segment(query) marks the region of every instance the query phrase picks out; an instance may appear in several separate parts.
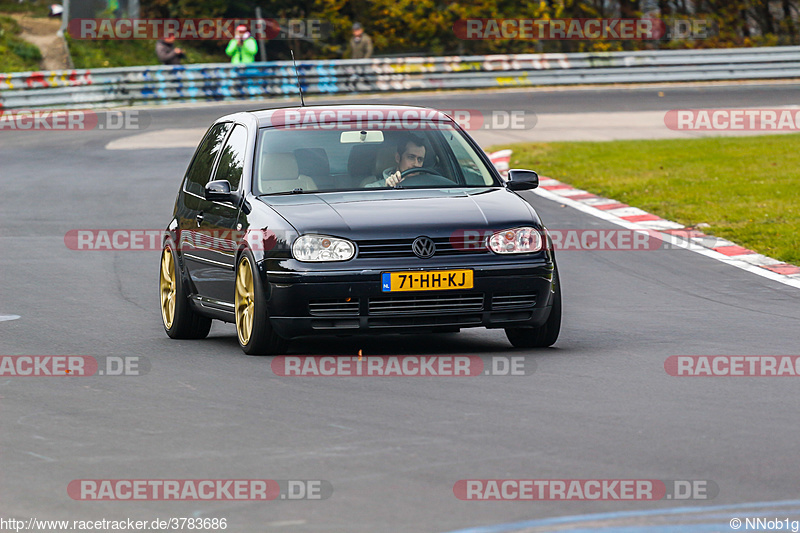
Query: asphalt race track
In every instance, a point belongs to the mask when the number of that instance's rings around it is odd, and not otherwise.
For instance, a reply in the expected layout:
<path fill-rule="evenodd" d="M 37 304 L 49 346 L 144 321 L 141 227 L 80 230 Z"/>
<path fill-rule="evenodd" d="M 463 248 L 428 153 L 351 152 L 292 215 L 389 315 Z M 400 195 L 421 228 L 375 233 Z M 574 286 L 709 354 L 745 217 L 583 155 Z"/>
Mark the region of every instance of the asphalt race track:
<path fill-rule="evenodd" d="M 565 307 L 561 337 L 552 349 L 528 352 L 511 349 L 502 330 L 466 330 L 456 334 L 303 340 L 291 344 L 292 355 L 393 355 L 422 354 L 525 356 L 531 376 L 456 378 L 303 378 L 275 376 L 268 357 L 248 357 L 240 351 L 233 326 L 216 323 L 207 341 L 172 341 L 164 334 L 158 313 L 158 251 L 85 252 L 67 249 L 63 237 L 71 229 L 160 229 L 168 223 L 179 182 L 194 149 L 105 150 L 106 143 L 132 132 L 0 132 L 0 316 L 19 315 L 19 320 L 0 320 L 0 355 L 137 356 L 147 358 L 150 372 L 137 377 L 0 377 L 0 516 L 21 519 L 167 519 L 171 517 L 227 518 L 228 531 L 369 532 L 528 531 L 586 531 L 604 527 L 650 532 L 674 522 L 696 531 L 695 511 L 708 525 L 704 531 L 731 531 L 727 519 L 757 501 L 778 519 L 800 514 L 800 471 L 797 467 L 799 389 L 795 378 L 680 378 L 667 375 L 663 363 L 670 355 L 799 355 L 800 321 L 799 291 L 685 250 L 623 251 L 563 251 L 559 256 Z M 372 102 L 505 110 L 532 105 L 538 114 L 669 110 L 681 108 L 796 105 L 797 84 L 723 86 L 403 95 L 368 99 Z M 255 479 L 329 480 L 335 490 L 327 500 L 253 502 L 75 501 L 66 494 L 69 482 L 80 479 Z M 507 478 L 709 480 L 720 490 L 712 501 L 590 501 L 481 502 L 457 500 L 452 489 L 458 480 Z M 220 114 L 262 106 L 247 103 L 151 109 L 149 130 L 204 128 Z M 616 228 L 612 224 L 525 192 L 550 229 Z M 366 101 L 355 97 L 328 101 Z"/>

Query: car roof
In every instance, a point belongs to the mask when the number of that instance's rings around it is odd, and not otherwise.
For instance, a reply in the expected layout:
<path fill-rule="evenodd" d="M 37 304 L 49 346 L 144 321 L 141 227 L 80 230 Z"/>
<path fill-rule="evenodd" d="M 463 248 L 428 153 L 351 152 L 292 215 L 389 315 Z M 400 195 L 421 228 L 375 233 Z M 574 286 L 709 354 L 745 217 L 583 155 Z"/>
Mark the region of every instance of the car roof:
<path fill-rule="evenodd" d="M 278 127 L 290 124 L 297 124 L 298 116 L 303 123 L 317 123 L 322 115 L 322 121 L 329 121 L 333 118 L 342 122 L 362 120 L 370 120 L 370 111 L 379 113 L 377 120 L 381 121 L 409 119 L 415 121 L 429 121 L 454 123 L 451 117 L 442 111 L 425 107 L 397 105 L 313 105 L 311 106 L 296 106 L 247 111 L 221 117 L 218 121 L 224 121 L 235 120 L 243 115 L 248 115 L 256 120 L 259 127 Z"/>

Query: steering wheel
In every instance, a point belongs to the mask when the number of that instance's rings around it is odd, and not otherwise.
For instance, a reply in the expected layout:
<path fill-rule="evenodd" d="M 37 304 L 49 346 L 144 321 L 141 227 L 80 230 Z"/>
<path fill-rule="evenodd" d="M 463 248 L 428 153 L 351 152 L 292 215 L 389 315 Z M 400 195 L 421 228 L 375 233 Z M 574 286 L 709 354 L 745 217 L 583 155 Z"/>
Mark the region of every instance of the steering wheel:
<path fill-rule="evenodd" d="M 395 188 L 402 188 L 407 185 L 415 186 L 455 186 L 456 184 L 448 178 L 438 173 L 435 169 L 424 167 L 418 167 L 405 170 L 401 172 L 401 177 L 404 180 L 397 184 Z M 418 174 L 427 174 L 427 176 L 415 175 Z"/>

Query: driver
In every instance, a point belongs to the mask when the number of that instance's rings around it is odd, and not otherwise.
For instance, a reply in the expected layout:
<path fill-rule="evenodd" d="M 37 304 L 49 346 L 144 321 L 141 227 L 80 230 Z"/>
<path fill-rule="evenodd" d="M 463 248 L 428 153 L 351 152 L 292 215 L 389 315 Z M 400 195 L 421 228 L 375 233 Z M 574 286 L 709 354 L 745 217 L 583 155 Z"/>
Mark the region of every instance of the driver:
<path fill-rule="evenodd" d="M 409 134 L 403 137 L 397 145 L 397 152 L 395 155 L 396 166 L 383 170 L 383 177 L 372 183 L 367 184 L 366 187 L 395 187 L 406 178 L 400 175 L 405 170 L 423 167 L 426 150 L 423 139 L 415 134 Z"/>

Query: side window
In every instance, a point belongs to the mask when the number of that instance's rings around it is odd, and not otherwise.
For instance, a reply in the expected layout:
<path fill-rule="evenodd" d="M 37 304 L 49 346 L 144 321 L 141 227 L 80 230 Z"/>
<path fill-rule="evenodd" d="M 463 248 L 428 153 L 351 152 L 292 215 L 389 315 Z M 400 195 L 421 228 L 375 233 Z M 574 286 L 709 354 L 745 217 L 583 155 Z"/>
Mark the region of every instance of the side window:
<path fill-rule="evenodd" d="M 238 189 L 244 169 L 244 162 L 247 145 L 247 132 L 246 128 L 240 125 L 236 125 L 231 133 L 223 150 L 219 164 L 215 175 L 214 180 L 226 180 L 230 182 L 231 190 Z"/>
<path fill-rule="evenodd" d="M 444 139 L 450 149 L 455 156 L 458 165 L 464 177 L 466 184 L 471 186 L 492 185 L 494 182 L 492 176 L 478 156 L 467 142 L 460 134 L 453 132 L 444 132 Z"/>
<path fill-rule="evenodd" d="M 198 149 L 187 173 L 185 191 L 202 196 L 204 192 L 205 185 L 209 182 L 214 162 L 224 140 L 226 135 L 230 128 L 231 123 L 224 123 L 213 126 L 204 139 Z"/>

